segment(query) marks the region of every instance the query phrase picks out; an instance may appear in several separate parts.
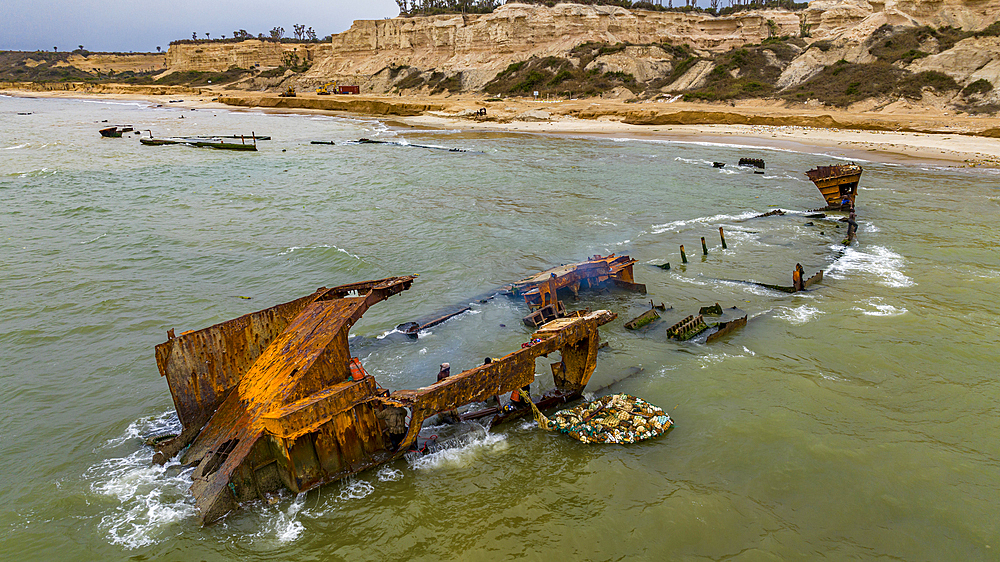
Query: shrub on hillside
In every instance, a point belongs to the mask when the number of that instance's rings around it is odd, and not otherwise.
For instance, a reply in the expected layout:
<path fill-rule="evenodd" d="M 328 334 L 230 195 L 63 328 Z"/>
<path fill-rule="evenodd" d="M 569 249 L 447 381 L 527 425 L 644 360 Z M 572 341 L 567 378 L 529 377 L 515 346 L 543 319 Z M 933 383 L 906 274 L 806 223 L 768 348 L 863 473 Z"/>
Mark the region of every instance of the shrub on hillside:
<path fill-rule="evenodd" d="M 926 71 L 915 74 L 911 74 L 902 78 L 897 85 L 895 89 L 896 93 L 903 95 L 912 99 L 921 99 L 924 88 L 929 88 L 940 94 L 949 92 L 959 90 L 960 86 L 949 76 L 943 73 L 936 71 Z"/>
<path fill-rule="evenodd" d="M 985 94 L 993 90 L 993 86 L 992 83 L 985 79 L 979 79 L 967 85 L 962 91 L 963 96 L 967 97 L 981 94 Z"/>
<path fill-rule="evenodd" d="M 865 64 L 856 64 L 841 60 L 825 68 L 809 80 L 784 92 L 783 97 L 796 100 L 815 99 L 827 104 L 844 107 L 862 100 L 893 92 L 900 79 L 906 72 L 884 62 Z"/>

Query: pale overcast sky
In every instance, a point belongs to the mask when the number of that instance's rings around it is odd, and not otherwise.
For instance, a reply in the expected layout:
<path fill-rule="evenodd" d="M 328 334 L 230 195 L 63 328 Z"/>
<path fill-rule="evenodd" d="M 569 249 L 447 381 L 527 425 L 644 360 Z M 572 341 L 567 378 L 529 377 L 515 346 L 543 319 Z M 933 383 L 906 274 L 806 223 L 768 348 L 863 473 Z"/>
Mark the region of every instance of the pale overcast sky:
<path fill-rule="evenodd" d="M 398 8 L 394 0 L 296 0 L 274 1 L 252 0 L 128 0 L 0 0 L 0 50 L 47 50 L 72 51 L 82 44 L 89 51 L 155 52 L 158 45 L 167 50 L 170 40 L 190 39 L 192 32 L 197 32 L 200 39 L 207 31 L 212 38 L 231 37 L 234 30 L 244 29 L 255 35 L 268 32 L 275 26 L 284 27 L 286 36 L 291 36 L 294 24 L 310 25 L 320 38 L 347 30 L 355 19 L 381 19 L 398 15 Z"/>

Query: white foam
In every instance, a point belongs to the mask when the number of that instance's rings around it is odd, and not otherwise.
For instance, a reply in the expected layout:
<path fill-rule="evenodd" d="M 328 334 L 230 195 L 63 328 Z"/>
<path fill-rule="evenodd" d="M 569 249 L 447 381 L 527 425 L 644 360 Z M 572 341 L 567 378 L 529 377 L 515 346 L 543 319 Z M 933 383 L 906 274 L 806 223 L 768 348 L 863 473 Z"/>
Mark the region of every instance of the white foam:
<path fill-rule="evenodd" d="M 290 247 L 286 250 L 277 254 L 279 256 L 289 254 L 299 250 L 322 249 L 327 249 L 332 248 L 353 258 L 361 261 L 361 258 L 345 249 L 332 245 L 315 245 L 311 246 L 300 247 L 296 246 Z"/>
<path fill-rule="evenodd" d="M 26 143 L 22 144 L 8 147 L 4 147 L 4 150 L 14 150 L 27 147 L 30 145 Z"/>
<path fill-rule="evenodd" d="M 710 166 L 714 163 L 711 161 L 700 159 L 691 159 L 678 156 L 679 157 L 675 157 L 675 161 L 679 161 L 691 164 L 701 164 Z"/>
<path fill-rule="evenodd" d="M 482 456 L 505 450 L 509 447 L 505 436 L 501 434 L 486 433 L 483 437 L 472 440 L 469 444 L 459 447 L 445 449 L 413 460 L 410 467 L 416 470 L 434 470 L 444 468 L 460 468 L 472 465 Z"/>
<path fill-rule="evenodd" d="M 149 108 L 153 104 L 146 102 L 113 101 L 105 100 L 76 99 L 72 101 L 82 103 L 106 105 L 127 106 L 142 108 Z"/>
<path fill-rule="evenodd" d="M 278 504 L 266 507 L 262 506 L 251 516 L 260 520 L 256 526 L 257 532 L 248 536 L 253 542 L 260 543 L 266 548 L 289 543 L 299 538 L 305 529 L 304 524 L 299 519 L 301 515 L 305 514 L 305 501 L 307 494 L 301 493 L 296 495 L 285 509 Z"/>
<path fill-rule="evenodd" d="M 776 309 L 776 317 L 783 319 L 795 325 L 799 325 L 804 324 L 823 313 L 818 308 L 806 304 L 793 308 L 783 307 Z"/>
<path fill-rule="evenodd" d="M 738 215 L 721 214 L 684 220 L 679 220 L 652 226 L 652 234 L 661 234 L 665 232 L 677 230 L 686 226 L 698 224 L 712 224 L 726 221 L 731 222 L 749 219 L 759 214 L 755 211 L 747 211 Z"/>
<path fill-rule="evenodd" d="M 397 481 L 403 478 L 403 474 L 402 471 L 395 469 L 387 465 L 383 465 L 378 470 L 376 474 L 379 481 L 384 482 L 388 482 Z"/>
<path fill-rule="evenodd" d="M 699 362 L 702 369 L 707 368 L 709 365 L 721 363 L 728 359 L 754 357 L 755 353 L 751 351 L 744 346 L 744 354 L 715 353 L 704 355 L 699 358 Z"/>
<path fill-rule="evenodd" d="M 899 316 L 908 312 L 905 307 L 897 307 L 885 303 L 883 298 L 878 297 L 873 297 L 860 302 L 858 306 L 851 308 L 868 316 Z"/>
<path fill-rule="evenodd" d="M 170 535 L 170 529 L 178 522 L 195 517 L 196 509 L 188 492 L 191 469 L 180 471 L 151 463 L 152 449 L 143 448 L 123 458 L 107 459 L 90 468 L 85 475 L 91 481 L 91 491 L 113 502 L 112 506 L 102 517 L 99 527 L 105 531 L 110 542 L 131 549 L 151 545 Z"/>
<path fill-rule="evenodd" d="M 895 288 L 911 287 L 917 284 L 901 271 L 906 262 L 903 257 L 882 246 L 873 246 L 868 248 L 868 252 L 848 246 L 841 257 L 830 266 L 825 274 L 835 279 L 845 279 L 852 275 L 861 274 L 868 274 L 876 276 L 882 285 Z M 835 251 L 839 251 L 843 246 L 831 246 Z"/>
<path fill-rule="evenodd" d="M 353 477 L 341 480 L 342 487 L 337 497 L 341 501 L 346 501 L 365 498 L 373 492 L 375 488 L 370 482 Z"/>

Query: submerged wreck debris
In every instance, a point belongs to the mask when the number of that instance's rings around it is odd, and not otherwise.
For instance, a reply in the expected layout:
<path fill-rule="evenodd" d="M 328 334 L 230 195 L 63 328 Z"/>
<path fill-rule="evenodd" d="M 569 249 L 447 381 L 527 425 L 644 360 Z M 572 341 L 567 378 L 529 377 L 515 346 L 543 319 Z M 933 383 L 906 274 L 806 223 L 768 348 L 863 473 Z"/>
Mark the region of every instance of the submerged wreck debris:
<path fill-rule="evenodd" d="M 705 315 L 721 316 L 723 313 L 722 306 L 718 303 L 713 304 L 715 305 L 709 306 L 701 307 L 698 314 Z"/>
<path fill-rule="evenodd" d="M 141 144 L 151 146 L 180 145 L 187 145 L 192 147 L 242 151 L 257 151 L 256 143 L 257 137 L 253 134 L 249 137 L 209 137 L 205 136 L 179 137 L 154 138 L 151 130 L 149 137 L 143 137 L 139 139 Z M 230 142 L 225 142 L 223 138 L 238 138 L 242 141 L 240 143 Z M 248 144 L 248 140 L 253 141 Z"/>
<path fill-rule="evenodd" d="M 655 307 L 651 307 L 650 310 L 645 311 L 644 313 L 624 324 L 624 327 L 629 330 L 636 330 L 645 326 L 659 319 L 660 315 L 656 311 Z"/>
<path fill-rule="evenodd" d="M 733 320 L 719 323 L 714 326 L 717 330 L 707 336 L 706 343 L 712 343 L 720 338 L 746 326 L 749 317 L 745 314 L 743 317 Z"/>
<path fill-rule="evenodd" d="M 555 413 L 552 418 L 548 418 L 532 405 L 533 414 L 540 428 L 549 431 L 557 431 L 568 435 L 584 443 L 611 443 L 624 444 L 633 443 L 659 436 L 672 427 L 673 423 L 668 414 L 661 409 L 639 398 L 625 394 L 616 394 L 603 397 L 568 410 L 562 410 Z"/>
<path fill-rule="evenodd" d="M 102 137 L 111 138 L 121 138 L 124 133 L 132 132 L 134 131 L 134 127 L 130 125 L 119 125 L 98 130 Z"/>
<path fill-rule="evenodd" d="M 734 282 L 754 285 L 786 293 L 793 293 L 802 291 L 823 280 L 823 271 L 821 270 L 809 278 L 804 278 L 805 273 L 801 264 L 796 264 L 792 274 L 792 285 L 790 286 L 763 283 L 752 281 L 728 280 Z"/>
<path fill-rule="evenodd" d="M 763 159 L 757 158 L 741 158 L 738 163 L 738 166 L 749 167 L 753 167 L 761 170 L 765 169 L 765 163 Z"/>
<path fill-rule="evenodd" d="M 764 218 L 772 216 L 784 216 L 786 212 L 781 209 L 776 209 L 756 216 L 753 218 Z"/>
<path fill-rule="evenodd" d="M 817 186 L 827 203 L 826 207 L 819 210 L 832 211 L 849 211 L 855 204 L 858 186 L 863 169 L 862 167 L 853 163 L 828 166 L 820 166 L 806 172 L 807 177 Z"/>
<path fill-rule="evenodd" d="M 699 315 L 695 316 L 688 316 L 667 329 L 667 336 L 673 339 L 684 341 L 690 340 L 707 331 L 712 330 L 705 339 L 705 343 L 711 343 L 722 337 L 746 326 L 748 317 L 745 313 L 742 317 L 738 317 L 731 320 L 710 324 L 706 324 L 703 314 L 709 314 L 721 316 L 725 313 L 717 302 L 714 306 L 701 308 Z M 731 307 L 730 312 L 743 313 L 736 307 Z"/>
<path fill-rule="evenodd" d="M 610 281 L 616 286 L 645 294 L 646 285 L 634 283 L 633 265 L 637 262 L 626 255 L 620 256 L 611 254 L 607 256 L 594 255 L 588 261 L 555 267 L 531 276 L 514 283 L 507 288 L 510 294 L 523 296 L 525 302 L 533 312 L 523 319 L 530 326 L 538 326 L 542 322 L 566 316 L 566 311 L 557 294 L 560 289 L 568 290 L 575 298 L 581 289 L 597 287 Z"/>
<path fill-rule="evenodd" d="M 393 141 L 375 140 L 364 138 L 359 139 L 359 140 L 348 144 L 378 144 L 408 147 L 422 148 L 457 153 L 480 153 L 482 152 L 456 148 L 452 148 L 428 145 L 415 144 L 406 142 Z M 326 144 L 328 143 L 316 142 L 315 141 L 310 144 Z"/>
<path fill-rule="evenodd" d="M 521 388 L 533 382 L 536 358 L 558 351 L 561 360 L 551 365 L 556 393 L 566 396 L 580 395 L 595 369 L 599 344 L 598 327 L 614 319 L 616 314 L 603 310 L 546 324 L 533 334 L 528 344 L 498 359 L 415 390 L 384 391 L 349 352 L 348 336 L 351 328 L 370 306 L 410 288 L 415 276 L 402 276 L 319 289 L 313 294 L 209 327 L 175 336 L 171 329 L 167 341 L 155 347 L 157 366 L 167 381 L 183 431 L 178 436 L 157 443 L 154 462 L 163 463 L 181 452 L 180 463 L 193 467 L 191 491 L 202 523 L 214 522 L 239 505 L 283 488 L 299 493 L 403 456 L 415 444 L 421 425 L 429 416 Z"/>
<path fill-rule="evenodd" d="M 687 316 L 682 320 L 667 329 L 667 336 L 671 338 L 683 341 L 689 340 L 709 328 L 705 322 L 702 315 L 696 316 Z"/>
<path fill-rule="evenodd" d="M 823 280 L 823 272 L 822 270 L 807 279 L 803 279 L 804 275 L 804 270 L 801 264 L 796 264 L 795 269 L 793 272 L 793 288 L 796 292 L 804 290 L 814 284 Z"/>

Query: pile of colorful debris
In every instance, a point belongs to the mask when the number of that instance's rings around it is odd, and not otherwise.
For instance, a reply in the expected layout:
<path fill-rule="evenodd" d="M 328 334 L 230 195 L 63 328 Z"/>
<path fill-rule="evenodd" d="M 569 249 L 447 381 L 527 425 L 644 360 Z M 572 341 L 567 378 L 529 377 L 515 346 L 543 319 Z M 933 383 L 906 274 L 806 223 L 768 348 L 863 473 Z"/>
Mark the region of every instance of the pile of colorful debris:
<path fill-rule="evenodd" d="M 624 444 L 638 442 L 658 436 L 667 431 L 673 424 L 668 414 L 661 409 L 639 398 L 626 394 L 617 394 L 603 397 L 568 410 L 559 410 L 550 420 L 532 405 L 536 420 L 542 429 L 564 433 L 584 443 L 611 443 Z"/>

